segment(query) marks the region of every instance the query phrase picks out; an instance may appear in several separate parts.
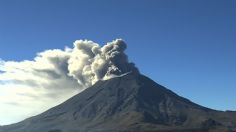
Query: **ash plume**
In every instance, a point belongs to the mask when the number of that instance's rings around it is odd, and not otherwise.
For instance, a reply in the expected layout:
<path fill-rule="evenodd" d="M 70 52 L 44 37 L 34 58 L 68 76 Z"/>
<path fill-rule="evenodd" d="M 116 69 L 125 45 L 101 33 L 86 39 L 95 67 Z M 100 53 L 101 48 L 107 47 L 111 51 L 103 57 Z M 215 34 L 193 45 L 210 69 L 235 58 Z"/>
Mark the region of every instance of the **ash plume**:
<path fill-rule="evenodd" d="M 101 47 L 97 44 L 91 41 L 85 41 L 79 40 L 75 41 L 74 46 L 75 47 L 71 50 L 71 54 L 70 57 L 68 61 L 68 65 L 69 75 L 78 80 L 78 83 L 82 85 L 89 86 L 90 86 L 99 80 L 104 79 L 108 79 L 114 76 L 115 75 L 120 75 L 127 72 L 134 71 L 132 72 L 136 72 L 139 71 L 135 67 L 133 63 L 129 63 L 127 55 L 124 52 L 127 46 L 126 46 L 125 42 L 120 39 L 117 39 Z"/>
<path fill-rule="evenodd" d="M 121 39 L 117 39 L 102 46 L 92 41 L 86 40 L 75 40 L 73 49 L 67 47 L 63 50 L 57 49 L 46 50 L 37 54 L 37 55 L 33 60 L 15 61 L 8 61 L 0 59 L 0 117 L 4 117 L 7 119 L 16 118 L 20 120 L 42 112 L 43 111 L 62 102 L 94 84 L 99 80 L 104 80 L 121 75 L 128 72 L 138 72 L 138 70 L 133 63 L 129 62 L 127 55 L 125 54 L 125 50 L 127 47 L 126 43 Z M 9 123 L 12 123 L 9 119 Z"/>

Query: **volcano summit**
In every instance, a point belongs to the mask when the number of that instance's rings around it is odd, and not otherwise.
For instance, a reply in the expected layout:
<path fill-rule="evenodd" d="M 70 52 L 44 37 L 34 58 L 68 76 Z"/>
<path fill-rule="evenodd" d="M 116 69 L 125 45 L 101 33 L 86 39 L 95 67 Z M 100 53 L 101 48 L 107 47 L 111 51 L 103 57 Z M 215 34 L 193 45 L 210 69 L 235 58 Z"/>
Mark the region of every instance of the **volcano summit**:
<path fill-rule="evenodd" d="M 189 100 L 179 96 L 173 92 L 153 81 L 140 73 L 133 63 L 129 62 L 128 57 L 124 52 L 127 46 L 123 40 L 117 39 L 101 47 L 92 41 L 82 40 L 75 41 L 73 49 L 68 48 L 64 50 L 49 50 L 39 53 L 37 57 L 32 61 L 14 62 L 2 62 L 1 67 L 3 71 L 0 75 L 4 76 L 6 80 L 10 80 L 25 86 L 32 90 L 36 90 L 31 93 L 16 93 L 15 96 L 23 95 L 27 95 L 34 98 L 36 92 L 39 97 L 40 93 L 36 89 L 42 90 L 42 97 L 47 99 L 49 95 L 55 97 L 54 102 L 59 99 L 61 93 L 70 93 L 73 88 L 83 89 L 83 91 L 64 102 L 38 115 L 17 123 L 0 127 L 0 132 L 157 132 L 164 131 L 195 132 L 216 131 L 223 132 L 236 130 L 236 112 L 230 111 L 219 111 L 207 108 L 194 103 Z M 22 106 L 28 106 L 25 110 L 31 107 L 23 102 L 31 102 L 37 107 L 37 101 L 22 99 L 16 103 Z M 45 104 L 51 106 L 49 101 Z M 57 90 L 62 92 L 56 92 Z"/>

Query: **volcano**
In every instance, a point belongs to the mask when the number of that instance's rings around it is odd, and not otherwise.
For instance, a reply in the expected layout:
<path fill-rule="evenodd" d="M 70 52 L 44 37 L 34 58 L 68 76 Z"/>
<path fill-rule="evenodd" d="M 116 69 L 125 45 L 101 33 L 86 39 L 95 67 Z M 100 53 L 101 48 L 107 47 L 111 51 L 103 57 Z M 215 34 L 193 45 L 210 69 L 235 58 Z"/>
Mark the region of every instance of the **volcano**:
<path fill-rule="evenodd" d="M 21 122 L 14 124 L 0 127 L 0 132 L 163 132 L 205 132 L 209 131 L 230 132 L 236 130 L 236 112 L 230 111 L 219 111 L 207 108 L 194 103 L 187 99 L 179 96 L 166 88 L 156 83 L 147 77 L 140 74 L 130 73 L 107 80 L 103 80 L 99 81 L 89 88 L 59 105 L 39 115 L 27 119 Z"/>

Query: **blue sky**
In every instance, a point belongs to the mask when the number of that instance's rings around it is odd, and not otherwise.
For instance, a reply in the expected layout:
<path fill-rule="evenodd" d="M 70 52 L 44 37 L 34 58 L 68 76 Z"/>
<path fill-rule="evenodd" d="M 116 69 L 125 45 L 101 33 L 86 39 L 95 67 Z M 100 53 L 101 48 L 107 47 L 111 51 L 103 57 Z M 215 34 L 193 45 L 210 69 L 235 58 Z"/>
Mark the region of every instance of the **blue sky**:
<path fill-rule="evenodd" d="M 66 46 L 72 47 L 74 41 L 78 39 L 87 39 L 103 44 L 117 38 L 121 38 L 125 40 L 128 45 L 127 53 L 131 61 L 135 63 L 141 72 L 161 84 L 167 87 L 180 95 L 204 106 L 220 110 L 236 110 L 236 60 L 236 24 L 236 1 L 230 0 L 224 0 L 220 1 L 216 0 L 182 0 L 178 1 L 174 0 L 125 0 L 121 1 L 109 0 L 96 0 L 98 1 L 86 0 L 82 1 L 76 0 L 23 0 L 19 1 L 15 0 L 0 0 L 0 58 L 6 61 L 12 60 L 17 61 L 28 60 L 32 60 L 38 52 L 48 49 L 53 49 L 57 48 L 62 49 Z"/>

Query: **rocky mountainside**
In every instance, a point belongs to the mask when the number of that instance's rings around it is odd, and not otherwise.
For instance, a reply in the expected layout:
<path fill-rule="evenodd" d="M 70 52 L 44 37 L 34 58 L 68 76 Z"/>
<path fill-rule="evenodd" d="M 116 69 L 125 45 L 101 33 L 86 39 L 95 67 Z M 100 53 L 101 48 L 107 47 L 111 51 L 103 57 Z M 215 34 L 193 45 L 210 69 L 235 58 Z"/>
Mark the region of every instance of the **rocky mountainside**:
<path fill-rule="evenodd" d="M 236 130 L 236 112 L 228 111 L 226 112 L 213 110 L 194 103 L 176 94 L 146 77 L 140 74 L 128 73 L 130 74 L 104 81 L 97 82 L 96 84 L 61 104 L 39 115 L 15 124 L 0 127 L 0 132 L 146 132 L 144 131 L 151 132 L 165 132 L 169 131 L 178 132 L 200 132 L 209 131 L 230 132 Z"/>

